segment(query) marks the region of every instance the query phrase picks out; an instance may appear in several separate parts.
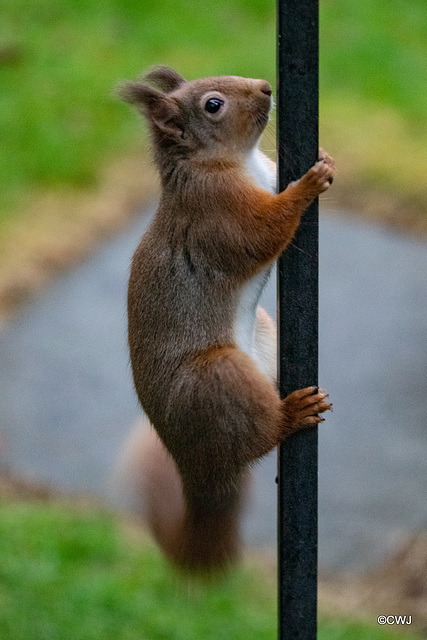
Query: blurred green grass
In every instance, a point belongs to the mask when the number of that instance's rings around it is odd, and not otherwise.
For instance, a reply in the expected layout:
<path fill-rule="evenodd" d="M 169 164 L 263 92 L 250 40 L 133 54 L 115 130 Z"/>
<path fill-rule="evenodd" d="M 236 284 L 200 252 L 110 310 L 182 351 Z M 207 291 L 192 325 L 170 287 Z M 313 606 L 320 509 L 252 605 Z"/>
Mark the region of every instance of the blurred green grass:
<path fill-rule="evenodd" d="M 99 509 L 79 508 L 59 503 L 29 503 L 9 502 L 0 504 L 0 639 L 5 640 L 168 640 L 273 640 L 276 636 L 276 600 L 274 579 L 270 582 L 253 569 L 243 568 L 233 573 L 217 584 L 203 585 L 180 582 L 172 573 L 153 544 L 142 537 L 125 540 L 118 522 L 108 513 Z M 376 625 L 371 626 L 350 620 L 330 618 L 320 621 L 319 640 L 401 640 L 412 637 L 400 630 L 392 630 Z"/>
<path fill-rule="evenodd" d="M 423 0 L 415 0 L 408 3 L 400 0 L 390 3 L 385 0 L 341 0 L 324 0 L 321 10 L 321 139 L 337 159 L 340 172 L 339 182 L 347 183 L 358 192 L 372 189 L 391 193 L 391 197 L 400 195 L 404 204 L 414 204 L 421 214 L 427 210 L 427 190 L 425 178 L 427 170 L 427 129 L 425 125 L 427 114 L 427 103 L 425 99 L 427 91 L 427 3 Z"/>
<path fill-rule="evenodd" d="M 427 51 L 426 41 L 427 31 L 427 6 L 424 0 L 413 0 L 409 3 L 399 0 L 392 3 L 382 0 L 361 0 L 357 2 L 330 0 L 322 3 L 321 17 L 322 51 L 322 88 L 326 98 L 338 96 L 341 100 L 345 97 L 365 101 L 367 105 L 393 108 L 400 113 L 414 130 L 424 126 L 427 109 L 425 100 Z"/>
<path fill-rule="evenodd" d="M 131 0 L 106 0 L 100 4 L 89 0 L 0 0 L 0 127 L 2 134 L 0 149 L 0 174 L 3 180 L 0 195 L 0 222 L 14 214 L 41 190 L 68 187 L 78 188 L 95 184 L 101 167 L 135 147 L 143 131 L 127 108 L 112 97 L 112 89 L 120 79 L 136 77 L 144 68 L 157 63 L 169 64 L 189 78 L 207 75 L 232 74 L 265 78 L 275 84 L 275 3 L 270 0 L 219 0 L 204 7 L 196 0 L 135 1 Z M 343 180 L 357 186 L 367 184 L 402 191 L 427 201 L 424 184 L 427 165 L 427 134 L 426 130 L 427 6 L 424 0 L 387 2 L 380 0 L 324 0 L 321 4 L 321 143 L 337 158 Z"/>

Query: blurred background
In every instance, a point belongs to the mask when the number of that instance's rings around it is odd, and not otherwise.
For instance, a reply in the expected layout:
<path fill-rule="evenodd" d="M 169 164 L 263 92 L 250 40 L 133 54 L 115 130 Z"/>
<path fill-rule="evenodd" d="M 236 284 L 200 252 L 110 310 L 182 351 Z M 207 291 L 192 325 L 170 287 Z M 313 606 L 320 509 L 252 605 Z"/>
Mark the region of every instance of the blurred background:
<path fill-rule="evenodd" d="M 121 447 L 140 414 L 132 387 L 126 347 L 126 282 L 130 258 L 153 213 L 158 191 L 142 120 L 113 96 L 119 80 L 135 78 L 151 64 L 169 64 L 187 78 L 232 74 L 266 79 L 275 86 L 275 3 L 268 0 L 219 1 L 205 6 L 194 0 L 92 2 L 88 0 L 0 0 L 0 470 L 0 639 L 56 638 L 200 638 L 274 638 L 275 456 L 259 466 L 244 529 L 249 554 L 246 567 L 220 586 L 189 595 L 180 591 L 147 536 L 123 516 L 126 499 L 113 488 L 113 472 Z M 320 382 L 330 392 L 335 408 L 320 432 L 320 638 L 389 638 L 389 630 L 376 624 L 378 614 L 412 615 L 411 623 L 399 627 L 400 634 L 423 634 L 427 626 L 427 408 L 425 376 L 427 372 L 427 126 L 427 6 L 424 1 L 324 0 L 320 2 L 320 142 L 337 161 L 339 176 L 321 204 Z M 262 141 L 263 150 L 275 158 L 274 117 Z M 275 287 L 273 278 L 262 302 L 274 317 Z"/>

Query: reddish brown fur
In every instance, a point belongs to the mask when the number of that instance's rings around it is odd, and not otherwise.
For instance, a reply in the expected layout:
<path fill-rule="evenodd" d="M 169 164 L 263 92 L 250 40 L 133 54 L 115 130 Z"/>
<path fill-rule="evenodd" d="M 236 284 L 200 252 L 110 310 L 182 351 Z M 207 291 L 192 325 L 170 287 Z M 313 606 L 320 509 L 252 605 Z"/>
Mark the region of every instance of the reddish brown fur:
<path fill-rule="evenodd" d="M 138 104 L 148 119 L 162 183 L 162 195 L 156 216 L 133 257 L 128 294 L 129 344 L 135 386 L 141 403 L 163 444 L 158 443 L 147 475 L 152 530 L 169 557 L 181 567 L 205 572 L 225 565 L 236 556 L 238 548 L 237 515 L 241 501 L 241 492 L 248 465 L 270 451 L 292 431 L 322 421 L 318 414 L 329 408 L 325 393 L 311 388 L 299 391 L 281 401 L 274 383 L 260 371 L 255 361 L 237 346 L 232 329 L 241 287 L 283 251 L 295 233 L 303 211 L 318 194 L 328 187 L 335 169 L 329 156 L 277 196 L 259 188 L 245 170 L 245 159 L 265 125 L 270 104 L 266 82 L 233 77 L 211 78 L 186 83 L 176 73 L 151 71 L 151 79 L 170 93 L 163 93 L 144 85 L 132 84 L 124 91 L 127 99 Z M 212 91 L 224 96 L 226 111 L 220 120 L 202 113 L 201 97 Z M 170 502 L 172 514 L 182 491 L 185 506 L 176 517 L 165 517 L 165 500 Z"/>

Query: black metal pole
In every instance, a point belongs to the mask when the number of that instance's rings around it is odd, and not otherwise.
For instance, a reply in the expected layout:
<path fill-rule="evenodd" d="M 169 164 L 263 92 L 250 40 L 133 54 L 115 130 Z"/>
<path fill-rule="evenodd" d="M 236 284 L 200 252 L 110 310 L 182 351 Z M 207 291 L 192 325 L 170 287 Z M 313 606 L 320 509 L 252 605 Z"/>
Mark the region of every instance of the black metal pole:
<path fill-rule="evenodd" d="M 278 515 L 279 640 L 314 640 L 317 636 L 317 429 L 310 428 L 293 434 L 280 446 L 278 469 L 279 504 Z M 318 153 L 318 0 L 277 0 L 278 49 L 277 56 L 278 190 L 283 190 L 291 180 L 299 179 L 316 161 Z M 317 384 L 318 374 L 318 205 L 316 200 L 305 213 L 294 240 L 278 261 L 278 340 L 279 348 L 278 369 L 279 389 L 282 397 L 297 389 Z"/>

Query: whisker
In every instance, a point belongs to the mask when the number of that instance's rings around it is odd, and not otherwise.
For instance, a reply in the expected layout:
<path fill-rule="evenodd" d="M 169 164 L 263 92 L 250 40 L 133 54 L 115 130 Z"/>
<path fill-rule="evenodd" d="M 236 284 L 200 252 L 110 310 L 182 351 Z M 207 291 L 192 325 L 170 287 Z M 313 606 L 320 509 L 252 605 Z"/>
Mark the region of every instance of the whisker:
<path fill-rule="evenodd" d="M 292 242 L 288 244 L 298 251 L 308 256 L 312 257 L 312 254 L 308 253 L 308 252 L 302 249 Z"/>

